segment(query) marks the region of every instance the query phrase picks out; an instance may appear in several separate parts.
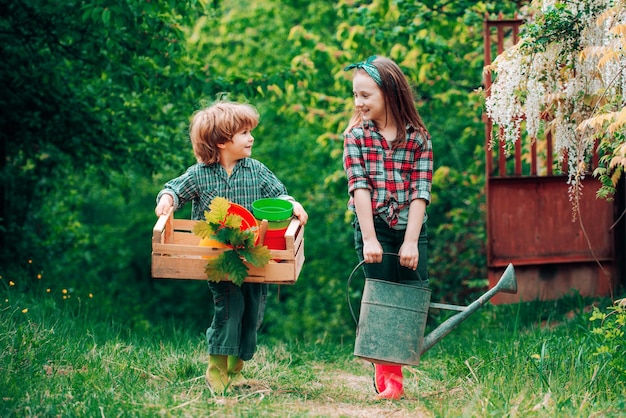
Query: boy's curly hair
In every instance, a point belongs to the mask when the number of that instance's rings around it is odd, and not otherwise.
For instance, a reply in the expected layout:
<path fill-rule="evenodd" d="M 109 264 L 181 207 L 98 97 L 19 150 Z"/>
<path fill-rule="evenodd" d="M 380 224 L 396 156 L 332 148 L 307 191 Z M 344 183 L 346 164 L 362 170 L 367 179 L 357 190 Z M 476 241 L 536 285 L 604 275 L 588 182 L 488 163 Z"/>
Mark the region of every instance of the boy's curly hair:
<path fill-rule="evenodd" d="M 225 101 L 221 101 L 210 106 L 195 112 L 192 118 L 189 130 L 190 138 L 197 161 L 207 164 L 212 164 L 219 161 L 219 149 L 217 145 L 231 141 L 235 134 L 244 130 L 252 130 L 258 125 L 259 119 L 259 113 L 252 105 Z"/>

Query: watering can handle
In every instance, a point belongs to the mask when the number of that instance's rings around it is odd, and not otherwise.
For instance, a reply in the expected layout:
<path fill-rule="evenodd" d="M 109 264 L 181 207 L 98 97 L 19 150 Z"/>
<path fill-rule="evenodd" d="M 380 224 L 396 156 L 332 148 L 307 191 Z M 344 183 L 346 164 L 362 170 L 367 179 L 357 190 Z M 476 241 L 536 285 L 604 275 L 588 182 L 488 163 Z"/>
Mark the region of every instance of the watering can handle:
<path fill-rule="evenodd" d="M 354 275 L 363 264 L 365 264 L 365 259 L 356 265 L 352 271 L 349 277 L 347 282 L 346 293 L 348 305 L 352 316 L 355 323 L 358 327 L 358 321 L 355 314 L 351 303 L 349 294 L 350 286 L 351 281 Z M 400 256 L 398 254 L 394 253 L 383 252 L 383 256 L 384 255 Z M 418 272 L 418 277 L 421 283 L 422 280 Z"/>

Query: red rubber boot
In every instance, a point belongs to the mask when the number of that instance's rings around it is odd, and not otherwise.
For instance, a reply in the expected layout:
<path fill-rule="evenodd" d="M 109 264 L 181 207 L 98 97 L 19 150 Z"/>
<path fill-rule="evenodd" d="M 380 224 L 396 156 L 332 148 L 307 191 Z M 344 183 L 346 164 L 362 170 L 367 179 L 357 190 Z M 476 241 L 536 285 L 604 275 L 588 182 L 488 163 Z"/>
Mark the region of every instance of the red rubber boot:
<path fill-rule="evenodd" d="M 377 365 L 376 363 L 375 368 L 375 385 L 378 393 L 374 399 L 387 399 L 398 400 L 404 395 L 403 386 L 403 378 L 401 366 Z"/>
<path fill-rule="evenodd" d="M 382 392 L 386 390 L 385 379 L 383 373 L 383 366 L 379 364 L 373 363 L 372 364 L 374 367 L 374 378 L 373 380 L 374 388 L 377 394 L 381 393 Z"/>

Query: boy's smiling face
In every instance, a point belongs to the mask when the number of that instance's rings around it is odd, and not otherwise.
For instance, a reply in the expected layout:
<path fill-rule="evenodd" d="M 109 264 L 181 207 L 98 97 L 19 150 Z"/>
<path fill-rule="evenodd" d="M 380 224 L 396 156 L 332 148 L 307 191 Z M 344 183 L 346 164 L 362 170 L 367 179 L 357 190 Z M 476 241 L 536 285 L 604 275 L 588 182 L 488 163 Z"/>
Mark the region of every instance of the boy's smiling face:
<path fill-rule="evenodd" d="M 254 138 L 251 133 L 251 129 L 246 129 L 236 133 L 230 141 L 218 145 L 221 151 L 222 159 L 226 159 L 232 161 L 236 161 L 245 158 L 250 157 L 252 148 L 254 142 Z"/>

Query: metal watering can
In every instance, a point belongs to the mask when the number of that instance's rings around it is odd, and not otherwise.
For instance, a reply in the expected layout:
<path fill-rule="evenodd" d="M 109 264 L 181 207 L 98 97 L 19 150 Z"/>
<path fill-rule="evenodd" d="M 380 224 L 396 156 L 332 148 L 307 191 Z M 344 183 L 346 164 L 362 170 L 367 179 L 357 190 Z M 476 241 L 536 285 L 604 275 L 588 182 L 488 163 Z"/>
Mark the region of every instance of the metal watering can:
<path fill-rule="evenodd" d="M 357 327 L 354 355 L 374 363 L 392 365 L 419 365 L 420 357 L 468 317 L 489 300 L 498 292 L 517 293 L 517 284 L 513 265 L 510 263 L 496 285 L 468 306 L 459 306 L 430 302 L 431 292 L 426 286 L 417 286 L 397 283 L 366 277 L 360 310 L 358 322 L 348 296 L 348 303 Z M 425 328 L 429 308 L 436 308 L 459 311 L 459 313 L 446 320 L 435 329 L 425 336 Z M 349 291 L 351 281 L 355 273 L 365 262 L 361 261 L 354 269 L 349 277 L 347 286 Z"/>

